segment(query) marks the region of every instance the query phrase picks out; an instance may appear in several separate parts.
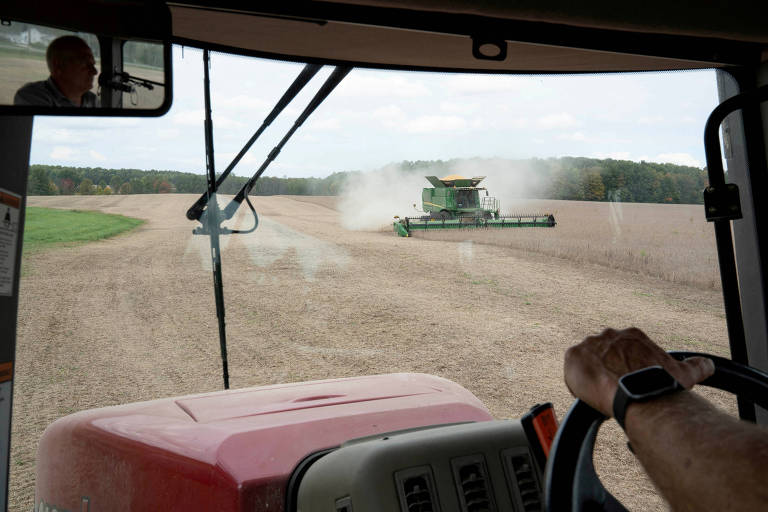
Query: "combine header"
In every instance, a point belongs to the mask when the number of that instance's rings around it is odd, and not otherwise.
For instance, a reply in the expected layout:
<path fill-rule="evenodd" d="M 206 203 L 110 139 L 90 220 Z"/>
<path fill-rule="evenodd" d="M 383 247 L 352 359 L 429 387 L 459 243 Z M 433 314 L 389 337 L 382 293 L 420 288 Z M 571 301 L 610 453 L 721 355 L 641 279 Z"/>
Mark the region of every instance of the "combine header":
<path fill-rule="evenodd" d="M 477 185 L 486 177 L 465 178 L 457 175 L 443 177 L 429 176 L 425 177 L 434 187 L 424 188 L 422 192 L 423 216 L 399 218 L 395 216 L 394 231 L 400 236 L 408 237 L 414 231 L 454 229 L 533 227 L 554 227 L 556 223 L 553 214 L 536 214 L 500 215 L 500 202 L 494 197 L 488 196 L 488 190 Z M 485 191 L 485 195 L 480 195 L 480 190 Z"/>

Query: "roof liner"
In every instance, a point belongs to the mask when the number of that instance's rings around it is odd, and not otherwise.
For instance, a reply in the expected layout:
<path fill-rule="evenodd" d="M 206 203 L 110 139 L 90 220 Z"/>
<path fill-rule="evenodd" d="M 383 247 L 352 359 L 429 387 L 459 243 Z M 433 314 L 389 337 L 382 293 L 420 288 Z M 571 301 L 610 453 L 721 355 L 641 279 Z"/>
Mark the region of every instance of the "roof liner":
<path fill-rule="evenodd" d="M 397 7 L 436 12 L 448 12 L 506 19 L 552 23 L 600 29 L 726 39 L 736 41 L 768 43 L 768 32 L 765 21 L 766 5 L 764 1 L 732 1 L 725 3 L 721 1 L 676 2 L 667 0 L 645 0 L 641 2 L 617 2 L 613 0 L 584 0 L 576 3 L 571 0 L 517 0 L 513 2 L 506 0 L 336 0 L 337 3 L 395 8 Z"/>
<path fill-rule="evenodd" d="M 578 12 L 571 7 L 551 3 L 545 8 L 524 2 L 509 6 L 507 2 L 487 1 L 483 2 L 419 0 L 408 2 L 384 0 L 325 2 L 254 2 L 234 0 L 213 3 L 208 0 L 191 0 L 171 4 L 174 36 L 178 42 L 240 53 L 293 60 L 329 62 L 373 67 L 506 73 L 566 73 L 689 69 L 758 63 L 768 42 L 765 25 L 757 22 L 759 8 L 741 5 L 726 13 L 716 14 L 714 8 L 700 8 L 694 12 L 657 2 L 642 11 L 603 2 L 580 3 Z M 671 27 L 683 17 L 687 23 Z M 495 58 L 488 56 L 494 52 L 501 53 Z M 599 12 L 600 16 L 590 16 L 589 12 Z"/>

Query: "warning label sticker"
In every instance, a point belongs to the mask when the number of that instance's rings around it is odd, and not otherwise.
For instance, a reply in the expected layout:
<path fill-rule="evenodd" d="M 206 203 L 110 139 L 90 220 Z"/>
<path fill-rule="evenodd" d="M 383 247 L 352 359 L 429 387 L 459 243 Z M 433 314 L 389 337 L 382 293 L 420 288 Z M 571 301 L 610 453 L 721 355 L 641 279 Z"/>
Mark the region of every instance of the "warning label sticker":
<path fill-rule="evenodd" d="M 5 382 L 13 378 L 13 362 L 7 362 L 3 363 L 0 363 L 0 383 Z"/>
<path fill-rule="evenodd" d="M 21 201 L 21 196 L 0 188 L 0 296 L 11 296 L 13 291 L 14 274 L 16 250 L 18 239 L 18 231 Z"/>

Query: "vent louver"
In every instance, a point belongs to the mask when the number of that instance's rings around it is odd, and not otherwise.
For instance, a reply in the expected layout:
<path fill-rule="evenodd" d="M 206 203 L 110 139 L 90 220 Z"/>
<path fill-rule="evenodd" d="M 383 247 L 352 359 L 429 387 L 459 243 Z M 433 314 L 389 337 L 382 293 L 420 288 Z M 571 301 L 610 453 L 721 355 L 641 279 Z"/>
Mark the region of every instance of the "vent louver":
<path fill-rule="evenodd" d="M 346 496 L 346 497 L 336 500 L 335 507 L 335 512 L 353 512 L 350 496 Z"/>
<path fill-rule="evenodd" d="M 426 467 L 411 468 L 407 470 L 399 471 L 395 475 L 402 512 L 439 512 L 436 498 L 431 470 L 427 465 Z"/>
<path fill-rule="evenodd" d="M 542 510 L 541 491 L 539 487 L 538 480 L 534 472 L 529 454 L 522 454 L 510 455 L 509 460 L 513 474 L 516 480 L 519 493 L 522 503 L 524 512 L 538 512 Z"/>
<path fill-rule="evenodd" d="M 497 510 L 492 497 L 492 492 L 484 459 L 481 454 L 453 460 L 452 463 L 461 505 L 462 512 L 489 512 Z"/>
<path fill-rule="evenodd" d="M 403 484 L 407 510 L 414 512 L 432 512 L 432 503 L 429 486 L 427 482 L 426 478 L 417 476 L 405 480 Z"/>

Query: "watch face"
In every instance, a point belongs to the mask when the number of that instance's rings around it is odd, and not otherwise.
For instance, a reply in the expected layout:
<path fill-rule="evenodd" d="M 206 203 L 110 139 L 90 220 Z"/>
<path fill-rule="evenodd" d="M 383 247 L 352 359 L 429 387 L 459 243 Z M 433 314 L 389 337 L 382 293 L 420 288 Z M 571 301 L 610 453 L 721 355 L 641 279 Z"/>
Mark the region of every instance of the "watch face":
<path fill-rule="evenodd" d="M 646 368 L 624 375 L 620 380 L 621 384 L 630 396 L 638 398 L 657 395 L 677 388 L 677 381 L 665 370 L 660 365 Z"/>

